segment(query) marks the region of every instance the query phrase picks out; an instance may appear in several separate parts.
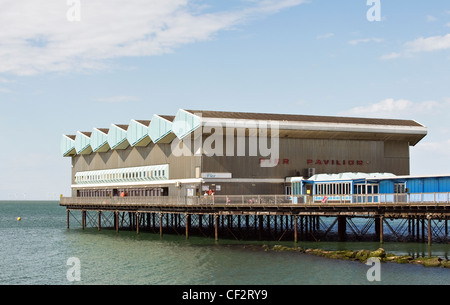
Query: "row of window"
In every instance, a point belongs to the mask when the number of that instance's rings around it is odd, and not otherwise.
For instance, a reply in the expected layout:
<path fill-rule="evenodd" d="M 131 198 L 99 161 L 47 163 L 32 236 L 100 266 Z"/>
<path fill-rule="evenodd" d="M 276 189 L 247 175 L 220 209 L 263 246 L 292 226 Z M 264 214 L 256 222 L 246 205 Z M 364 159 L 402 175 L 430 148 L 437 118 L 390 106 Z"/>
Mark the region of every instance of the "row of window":
<path fill-rule="evenodd" d="M 152 196 L 167 196 L 168 188 L 166 187 L 164 188 L 159 187 L 155 188 L 142 188 L 120 189 L 93 189 L 77 190 L 77 197 L 103 197 L 122 196 L 120 197 L 131 196 L 145 197 Z"/>
<path fill-rule="evenodd" d="M 152 166 L 138 167 L 117 169 L 107 170 L 89 171 L 76 173 L 75 178 L 75 183 L 78 184 L 101 183 L 127 182 L 146 181 L 161 180 L 165 180 L 169 179 L 168 174 L 168 165 L 160 165 L 156 166 Z"/>
<path fill-rule="evenodd" d="M 327 183 L 315 184 L 315 194 L 318 195 L 339 195 L 350 194 L 351 187 L 351 183 L 345 182 L 347 183 Z"/>
<path fill-rule="evenodd" d="M 318 183 L 314 184 L 314 195 L 337 195 L 360 194 L 379 194 L 379 188 L 378 184 L 353 184 L 353 191 L 351 182 L 337 182 L 335 183 Z M 295 195 L 303 194 L 301 189 L 302 185 L 300 182 L 293 182 L 292 185 L 292 194 Z M 404 185 L 396 184 L 395 187 L 395 193 L 401 193 L 404 189 Z"/>

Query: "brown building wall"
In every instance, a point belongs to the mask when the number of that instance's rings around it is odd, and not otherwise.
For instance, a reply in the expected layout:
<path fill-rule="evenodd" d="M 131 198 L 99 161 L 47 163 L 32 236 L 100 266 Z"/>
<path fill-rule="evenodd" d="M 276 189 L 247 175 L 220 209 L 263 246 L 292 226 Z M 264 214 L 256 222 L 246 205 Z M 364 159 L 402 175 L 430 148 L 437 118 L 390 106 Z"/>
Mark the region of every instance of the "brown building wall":
<path fill-rule="evenodd" d="M 200 156 L 174 156 L 171 152 L 171 148 L 170 144 L 157 144 L 151 143 L 145 147 L 129 147 L 123 150 L 112 150 L 102 153 L 92 153 L 88 155 L 77 155 L 72 158 L 72 183 L 74 183 L 75 174 L 80 171 L 85 171 L 109 169 L 123 168 L 154 165 L 169 164 L 169 175 L 170 179 L 179 179 L 195 177 L 195 168 L 201 166 L 201 160 Z"/>
<path fill-rule="evenodd" d="M 409 144 L 405 142 L 396 142 L 320 139 L 306 139 L 280 138 L 279 149 L 279 163 L 274 167 L 262 167 L 260 162 L 261 156 L 249 156 L 245 157 L 235 156 L 215 156 L 202 158 L 202 172 L 231 172 L 233 178 L 281 178 L 293 176 L 307 176 L 307 168 L 314 168 L 316 173 L 367 172 L 388 172 L 399 175 L 406 175 L 410 173 L 409 162 Z"/>
<path fill-rule="evenodd" d="M 237 146 L 235 141 L 234 156 L 175 156 L 172 152 L 171 144 L 157 144 L 151 143 L 145 147 L 129 147 L 124 150 L 114 150 L 102 153 L 92 153 L 88 155 L 77 155 L 72 158 L 72 185 L 76 172 L 84 171 L 121 168 L 165 164 L 169 164 L 169 179 L 200 178 L 200 173 L 213 173 L 222 172 L 231 173 L 233 178 L 282 178 L 296 176 L 308 177 L 308 168 L 314 168 L 316 173 L 367 172 L 387 172 L 399 175 L 409 175 L 409 146 L 408 142 L 392 141 L 344 140 L 332 139 L 313 139 L 279 138 L 279 164 L 273 167 L 261 167 L 260 160 L 266 158 L 259 155 L 250 157 L 248 138 L 246 138 L 246 145 L 245 156 L 237 156 Z M 245 194 L 250 193 L 265 194 L 284 193 L 284 183 L 232 183 L 222 182 L 220 194 Z M 182 195 L 184 190 L 174 186 L 169 188 L 169 195 Z M 224 154 L 226 154 L 226 146 L 224 141 Z"/>

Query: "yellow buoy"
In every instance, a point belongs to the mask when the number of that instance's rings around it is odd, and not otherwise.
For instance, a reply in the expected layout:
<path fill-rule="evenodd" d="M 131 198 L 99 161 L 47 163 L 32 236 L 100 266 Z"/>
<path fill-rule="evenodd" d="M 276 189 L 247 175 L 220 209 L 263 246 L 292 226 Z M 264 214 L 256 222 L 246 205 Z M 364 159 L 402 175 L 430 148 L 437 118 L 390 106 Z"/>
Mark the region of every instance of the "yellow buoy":
<path fill-rule="evenodd" d="M 21 219 L 21 217 L 17 217 L 17 221 L 20 221 Z"/>

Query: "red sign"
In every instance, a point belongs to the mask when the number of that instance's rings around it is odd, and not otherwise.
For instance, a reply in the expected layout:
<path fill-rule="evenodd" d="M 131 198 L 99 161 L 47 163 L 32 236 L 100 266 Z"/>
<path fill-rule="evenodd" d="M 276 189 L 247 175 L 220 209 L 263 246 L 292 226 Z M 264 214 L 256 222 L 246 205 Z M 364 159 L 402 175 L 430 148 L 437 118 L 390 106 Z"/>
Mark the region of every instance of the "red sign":
<path fill-rule="evenodd" d="M 315 160 L 311 159 L 307 159 L 307 164 L 310 165 L 312 164 L 317 165 L 339 165 L 337 166 L 343 165 L 347 165 L 351 166 L 356 165 L 361 166 L 365 163 L 361 160 L 325 160 L 319 159 Z"/>

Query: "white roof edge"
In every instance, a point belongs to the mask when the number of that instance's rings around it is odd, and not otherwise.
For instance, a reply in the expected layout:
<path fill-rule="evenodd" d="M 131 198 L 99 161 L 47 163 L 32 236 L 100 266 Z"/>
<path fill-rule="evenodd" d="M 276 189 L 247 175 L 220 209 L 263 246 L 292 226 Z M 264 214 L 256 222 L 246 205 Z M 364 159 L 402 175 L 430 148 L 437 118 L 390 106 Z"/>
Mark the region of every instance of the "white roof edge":
<path fill-rule="evenodd" d="M 335 131 L 359 132 L 363 131 L 368 132 L 391 133 L 421 134 L 426 135 L 428 130 L 426 126 L 412 126 L 390 125 L 359 124 L 339 123 L 308 122 L 289 122 L 273 120 L 256 120 L 242 119 L 220 118 L 208 118 L 202 117 L 202 125 L 214 123 L 221 124 L 228 124 L 223 127 L 246 128 L 255 123 L 263 122 L 267 125 L 268 122 L 277 123 L 279 129 L 305 130 L 309 131 L 314 130 L 320 130 L 329 131 L 331 127 Z"/>

